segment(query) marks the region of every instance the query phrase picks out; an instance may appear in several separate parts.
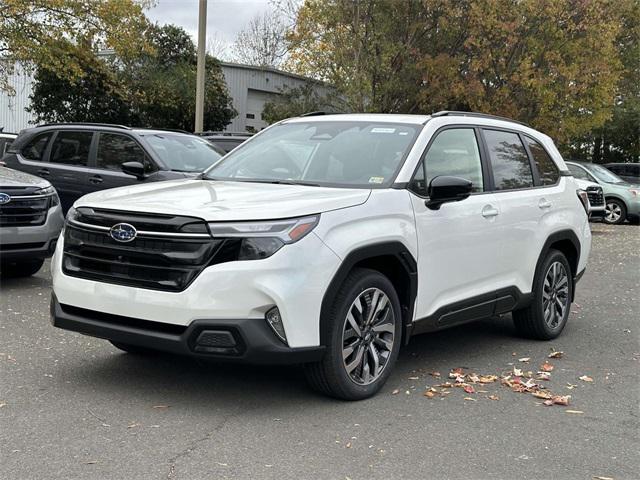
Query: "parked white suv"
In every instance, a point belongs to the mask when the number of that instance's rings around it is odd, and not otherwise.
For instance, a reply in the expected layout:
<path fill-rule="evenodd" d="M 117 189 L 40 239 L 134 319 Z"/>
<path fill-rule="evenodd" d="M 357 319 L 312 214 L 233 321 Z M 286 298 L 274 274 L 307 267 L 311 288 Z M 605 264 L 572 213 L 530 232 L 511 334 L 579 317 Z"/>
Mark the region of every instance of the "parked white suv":
<path fill-rule="evenodd" d="M 590 249 L 586 193 L 579 190 L 550 138 L 520 123 L 481 114 L 442 112 L 428 116 L 363 114 L 307 116 L 282 121 L 249 139 L 196 179 L 161 182 L 92 193 L 78 200 L 70 212 L 52 264 L 53 278 L 52 321 L 55 326 L 106 339 L 125 351 L 155 349 L 201 357 L 263 363 L 304 363 L 311 385 L 328 395 L 351 400 L 369 397 L 379 390 L 389 376 L 400 348 L 414 335 L 512 311 L 517 331 L 532 338 L 553 339 L 565 328 L 576 283 L 584 271 Z"/>

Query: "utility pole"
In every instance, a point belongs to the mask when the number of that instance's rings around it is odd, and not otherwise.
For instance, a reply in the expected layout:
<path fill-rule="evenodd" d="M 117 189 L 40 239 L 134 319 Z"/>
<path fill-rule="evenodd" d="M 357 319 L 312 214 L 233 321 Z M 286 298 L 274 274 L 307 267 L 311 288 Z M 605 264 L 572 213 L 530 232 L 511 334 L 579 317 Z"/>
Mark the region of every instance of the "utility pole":
<path fill-rule="evenodd" d="M 199 0 L 198 42 L 197 49 L 197 65 L 196 88 L 195 130 L 196 134 L 203 131 L 204 101 L 205 64 L 206 29 L 207 11 L 207 0 Z"/>

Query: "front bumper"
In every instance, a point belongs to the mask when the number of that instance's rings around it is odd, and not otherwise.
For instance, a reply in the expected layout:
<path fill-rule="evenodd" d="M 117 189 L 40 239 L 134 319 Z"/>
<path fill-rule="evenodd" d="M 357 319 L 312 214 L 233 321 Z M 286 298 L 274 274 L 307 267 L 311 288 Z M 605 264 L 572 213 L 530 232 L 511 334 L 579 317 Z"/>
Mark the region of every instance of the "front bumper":
<path fill-rule="evenodd" d="M 264 321 L 253 319 L 218 320 L 200 319 L 195 320 L 187 327 L 109 314 L 61 304 L 53 293 L 51 303 L 51 323 L 56 327 L 77 332 L 91 336 L 141 347 L 204 359 L 208 359 L 257 364 L 295 364 L 319 361 L 324 353 L 324 347 L 289 348 L 280 342 Z"/>

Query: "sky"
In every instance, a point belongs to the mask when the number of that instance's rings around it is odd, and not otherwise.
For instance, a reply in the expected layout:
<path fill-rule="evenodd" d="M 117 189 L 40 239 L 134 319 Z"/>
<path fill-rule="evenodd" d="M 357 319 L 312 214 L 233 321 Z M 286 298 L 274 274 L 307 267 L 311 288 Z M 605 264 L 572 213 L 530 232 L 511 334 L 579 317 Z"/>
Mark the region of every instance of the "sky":
<path fill-rule="evenodd" d="M 254 16 L 269 10 L 269 0 L 208 0 L 207 15 L 207 35 L 209 39 L 215 38 L 221 43 L 230 46 L 238 33 L 245 27 Z M 150 20 L 162 24 L 175 24 L 184 28 L 193 38 L 195 44 L 197 40 L 198 6 L 198 0 L 156 0 L 156 6 L 145 12 Z"/>

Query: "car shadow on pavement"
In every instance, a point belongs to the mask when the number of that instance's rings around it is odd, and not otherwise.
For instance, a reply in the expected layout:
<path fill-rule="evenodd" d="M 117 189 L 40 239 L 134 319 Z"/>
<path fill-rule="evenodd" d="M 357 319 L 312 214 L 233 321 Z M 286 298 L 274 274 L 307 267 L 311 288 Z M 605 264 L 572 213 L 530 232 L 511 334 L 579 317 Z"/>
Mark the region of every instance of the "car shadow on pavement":
<path fill-rule="evenodd" d="M 157 403 L 188 403 L 189 408 L 206 411 L 214 407 L 226 407 L 241 404 L 260 404 L 263 408 L 278 409 L 302 400 L 323 404 L 336 401 L 315 393 L 307 386 L 301 366 L 267 366 L 198 361 L 188 358 L 162 354 L 146 356 L 121 353 L 113 348 L 107 355 L 94 357 L 90 360 L 64 367 L 64 378 L 76 384 L 75 388 L 105 395 L 141 398 L 152 396 Z M 477 368 L 480 372 L 486 365 L 477 365 L 473 362 L 492 352 L 505 351 L 498 361 L 503 366 L 505 357 L 511 358 L 511 352 L 525 341 L 514 336 L 508 317 L 469 324 L 439 332 L 413 337 L 408 345 L 401 350 L 398 363 L 382 393 L 405 380 L 409 372 L 421 370 L 427 371 L 458 367 Z"/>

